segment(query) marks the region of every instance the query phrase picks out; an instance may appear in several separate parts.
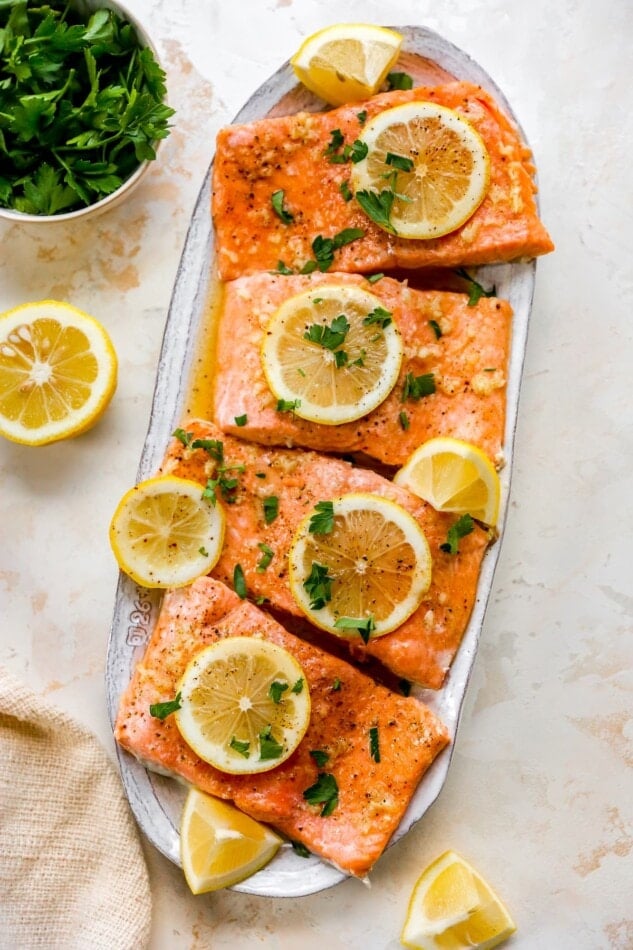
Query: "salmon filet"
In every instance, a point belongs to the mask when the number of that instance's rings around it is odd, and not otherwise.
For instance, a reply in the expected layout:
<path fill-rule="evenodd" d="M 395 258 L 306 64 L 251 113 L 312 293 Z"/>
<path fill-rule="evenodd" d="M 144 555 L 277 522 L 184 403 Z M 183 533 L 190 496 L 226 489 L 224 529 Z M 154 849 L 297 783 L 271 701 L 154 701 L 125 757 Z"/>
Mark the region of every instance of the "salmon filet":
<path fill-rule="evenodd" d="M 237 563 L 242 567 L 249 596 L 266 599 L 272 606 L 289 615 L 303 616 L 291 593 L 288 577 L 288 552 L 299 522 L 322 500 L 330 500 L 350 492 L 370 492 L 397 502 L 417 520 L 427 539 L 432 557 L 432 583 L 417 610 L 397 629 L 364 645 L 361 638 L 347 643 L 359 660 L 368 655 L 377 658 L 396 675 L 429 688 L 440 688 L 463 635 L 473 606 L 481 562 L 491 536 L 479 526 L 461 540 L 457 555 L 445 554 L 440 548 L 457 516 L 438 512 L 404 488 L 367 469 L 353 467 L 350 463 L 310 451 L 261 447 L 223 434 L 213 424 L 194 420 L 186 423 L 187 442 L 205 438 L 222 442 L 225 473 L 218 473 L 218 462 L 203 448 L 186 447 L 179 438 L 171 442 L 161 472 L 191 479 L 202 485 L 221 474 L 236 486 L 227 491 L 223 504 L 226 515 L 226 532 L 222 553 L 212 575 L 231 585 Z M 266 524 L 264 501 L 268 498 L 277 498 L 278 516 Z M 264 571 L 257 570 L 262 555 L 259 543 L 266 544 L 275 554 Z M 216 486 L 219 500 L 223 499 L 220 485 Z"/>
<path fill-rule="evenodd" d="M 267 445 L 301 446 L 328 452 L 362 451 L 388 465 L 402 465 L 419 445 L 435 436 L 453 436 L 479 445 L 492 459 L 500 456 L 505 423 L 505 386 L 510 338 L 512 309 L 506 301 L 483 297 L 470 308 L 466 294 L 415 290 L 387 277 L 370 286 L 360 275 L 332 274 L 286 277 L 263 273 L 241 278 L 226 285 L 218 333 L 214 397 L 214 420 L 223 431 Z M 296 294 L 324 283 L 359 286 L 375 295 L 390 313 L 403 338 L 404 356 L 398 381 L 391 393 L 373 412 L 355 421 L 333 426 L 313 423 L 288 412 L 277 412 L 277 400 L 270 390 L 263 371 L 260 352 L 268 320 L 283 301 Z M 414 376 L 432 373 L 436 392 L 419 400 L 403 399 L 404 378 L 411 372 Z M 408 428 L 403 428 L 400 413 L 405 412 Z M 246 416 L 246 423 L 238 427 L 235 419 Z M 438 339 L 431 320 L 442 334 Z"/>
<path fill-rule="evenodd" d="M 301 113 L 230 126 L 219 131 L 214 165 L 212 210 L 216 231 L 219 276 L 226 281 L 255 271 L 276 270 L 280 261 L 295 272 L 314 257 L 312 243 L 316 237 L 330 238 L 348 228 L 363 228 L 364 236 L 335 252 L 335 270 L 362 273 L 393 268 L 449 267 L 513 261 L 535 257 L 553 250 L 553 243 L 539 219 L 534 194 L 533 168 L 529 150 L 524 146 L 517 131 L 487 92 L 471 83 L 456 82 L 380 94 L 364 102 L 343 106 L 325 113 Z M 331 133 L 338 129 L 350 146 L 363 132 L 359 114 L 369 120 L 382 111 L 408 102 L 428 100 L 453 109 L 470 121 L 480 134 L 490 155 L 491 171 L 490 185 L 484 202 L 461 227 L 441 237 L 427 240 L 401 239 L 380 229 L 362 210 L 355 200 L 346 201 L 340 186 L 350 178 L 350 165 L 331 163 L 325 153 L 331 141 Z M 284 194 L 284 206 L 294 219 L 285 224 L 271 207 L 271 195 L 280 189 Z"/>
<path fill-rule="evenodd" d="M 145 765 L 175 773 L 205 792 L 230 801 L 254 819 L 268 823 L 349 874 L 363 876 L 371 869 L 393 835 L 422 776 L 448 741 L 447 730 L 430 710 L 415 699 L 396 695 L 344 662 L 295 637 L 251 603 L 241 600 L 220 582 L 205 577 L 184 588 L 166 593 L 156 629 L 121 701 L 115 728 L 115 739 Z M 171 716 L 162 721 L 149 715 L 150 704 L 173 698 L 188 662 L 204 647 L 227 636 L 259 636 L 288 650 L 302 666 L 311 695 L 312 714 L 307 733 L 292 756 L 273 770 L 253 775 L 228 775 L 201 760 L 183 740 Z M 310 751 L 323 751 L 330 757 L 321 770 L 333 775 L 338 786 L 338 804 L 332 814 L 321 818 L 319 807 L 307 803 L 302 793 L 316 782 L 319 772 Z M 369 729 L 377 729 L 380 762 L 371 757 Z"/>

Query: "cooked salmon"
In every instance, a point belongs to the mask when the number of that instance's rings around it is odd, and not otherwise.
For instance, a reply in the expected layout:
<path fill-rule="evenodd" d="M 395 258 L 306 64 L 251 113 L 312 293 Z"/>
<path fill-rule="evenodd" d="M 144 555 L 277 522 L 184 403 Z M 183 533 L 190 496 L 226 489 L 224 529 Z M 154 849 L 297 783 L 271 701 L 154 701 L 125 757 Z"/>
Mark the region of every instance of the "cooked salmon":
<path fill-rule="evenodd" d="M 331 238 L 348 228 L 362 228 L 365 236 L 335 251 L 333 270 L 362 273 L 398 267 L 408 268 L 464 266 L 527 259 L 552 251 L 553 244 L 537 213 L 531 156 L 515 128 L 486 91 L 468 82 L 452 82 L 442 85 L 383 93 L 365 101 L 318 114 L 302 113 L 226 127 L 218 133 L 213 175 L 213 214 L 216 232 L 218 266 L 221 278 L 227 281 L 252 272 L 278 269 L 280 265 L 296 271 L 315 257 L 311 246 L 316 237 Z M 445 236 L 428 240 L 401 239 L 382 230 L 365 214 L 355 200 L 346 201 L 340 187 L 350 179 L 349 164 L 332 164 L 326 152 L 336 129 L 350 145 L 362 134 L 362 113 L 370 119 L 382 111 L 413 100 L 429 100 L 458 111 L 474 125 L 488 149 L 491 162 L 490 186 L 485 200 L 465 224 Z M 271 207 L 271 195 L 278 190 L 283 190 L 285 207 L 293 216 L 292 223 L 284 223 Z"/>
<path fill-rule="evenodd" d="M 224 479 L 214 487 L 220 501 L 223 496 L 227 530 L 222 553 L 212 575 L 231 585 L 237 563 L 242 568 L 250 597 L 266 599 L 272 606 L 290 615 L 303 616 L 292 597 L 288 579 L 288 552 L 299 522 L 322 500 L 330 500 L 350 492 L 372 492 L 401 504 L 418 521 L 427 539 L 432 555 L 432 583 L 419 608 L 400 628 L 365 645 L 360 639 L 351 646 L 355 656 L 362 658 L 367 654 L 377 658 L 397 676 L 431 688 L 440 688 L 460 642 L 473 606 L 481 561 L 490 539 L 488 532 L 478 526 L 461 541 L 457 555 L 446 554 L 440 547 L 457 517 L 436 511 L 417 497 L 374 472 L 331 457 L 309 451 L 263 447 L 226 435 L 209 422 L 191 421 L 184 425 L 186 445 L 176 437 L 169 448 L 161 471 L 206 484 L 208 479 Z M 261 557 L 260 543 L 266 544 L 275 554 L 265 571 L 256 570 Z M 278 514 L 267 524 L 265 499 L 272 499 Z M 209 451 L 190 445 L 198 439 L 214 440 Z M 218 471 L 218 442 L 222 442 L 222 470 Z"/>
<path fill-rule="evenodd" d="M 358 275 L 332 274 L 285 277 L 263 273 L 234 280 L 225 287 L 218 334 L 214 392 L 214 418 L 221 430 L 267 445 L 301 446 L 328 452 L 363 452 L 390 466 L 401 465 L 422 442 L 439 435 L 460 438 L 478 445 L 493 458 L 499 455 L 503 440 L 505 420 L 505 389 L 512 311 L 507 301 L 482 297 L 475 306 L 469 307 L 467 295 L 435 291 L 418 291 L 387 277 L 372 285 Z M 322 283 L 360 286 L 374 294 L 391 314 L 403 337 L 404 355 L 398 382 L 384 402 L 368 415 L 356 421 L 334 426 L 308 422 L 291 413 L 277 411 L 277 400 L 269 389 L 262 367 L 260 351 L 266 325 L 276 309 L 287 298 Z M 433 374 L 435 393 L 420 399 L 403 401 L 405 376 Z M 404 429 L 401 414 L 406 416 Z"/>
<path fill-rule="evenodd" d="M 251 817 L 270 824 L 293 840 L 352 875 L 364 876 L 380 856 L 400 822 L 419 781 L 449 739 L 445 727 L 429 709 L 414 699 L 396 695 L 344 662 L 288 633 L 280 624 L 216 580 L 202 578 L 185 588 L 166 593 L 157 627 L 120 703 L 115 730 L 116 741 L 149 767 L 173 773 L 212 795 L 231 800 Z M 162 721 L 149 715 L 150 704 L 172 699 L 189 660 L 204 647 L 226 636 L 262 636 L 291 652 L 303 669 L 310 692 L 312 708 L 310 724 L 302 742 L 290 758 L 271 771 L 252 775 L 231 775 L 220 772 L 196 756 L 182 738 L 171 716 Z M 338 805 L 331 814 L 321 818 L 320 807 L 308 804 L 302 793 L 316 782 L 320 771 L 333 775 L 338 787 Z M 376 728 L 380 762 L 370 754 L 370 733 Z M 330 756 L 320 770 L 309 752 L 318 750 Z"/>

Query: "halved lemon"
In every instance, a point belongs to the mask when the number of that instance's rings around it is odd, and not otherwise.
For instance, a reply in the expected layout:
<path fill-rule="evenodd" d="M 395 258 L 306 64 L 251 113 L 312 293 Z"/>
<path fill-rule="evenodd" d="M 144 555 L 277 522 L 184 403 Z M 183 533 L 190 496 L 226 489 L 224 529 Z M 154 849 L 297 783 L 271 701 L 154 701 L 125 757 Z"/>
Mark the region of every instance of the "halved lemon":
<path fill-rule="evenodd" d="M 270 770 L 281 764 L 293 753 L 306 732 L 310 718 L 310 697 L 307 681 L 300 665 L 285 649 L 258 636 L 255 629 L 252 636 L 232 637 L 218 641 L 197 654 L 188 665 L 179 686 L 181 708 L 174 713 L 177 726 L 184 739 L 200 758 L 222 771 L 234 774 L 252 774 Z"/>
<path fill-rule="evenodd" d="M 364 99 L 375 94 L 385 79 L 390 69 L 397 59 L 403 38 L 395 31 L 369 24 L 337 24 L 325 28 L 309 36 L 291 59 L 291 63 L 298 78 L 306 87 L 333 106 Z"/>
<path fill-rule="evenodd" d="M 402 943 L 412 950 L 492 950 L 515 932 L 516 926 L 504 905 L 473 867 L 453 851 L 446 851 L 420 875 L 411 896 L 407 916 L 401 936 Z"/>
<path fill-rule="evenodd" d="M 268 828 L 243 813 L 233 806 L 212 797 L 192 787 L 188 794 L 182 814 L 180 832 L 180 850 L 183 869 L 188 884 L 193 894 L 200 894 L 231 886 L 243 880 L 262 868 L 273 858 L 283 841 Z"/>
<path fill-rule="evenodd" d="M 493 527 L 497 522 L 500 499 L 500 483 L 498 475 L 491 460 L 483 451 L 473 444 L 450 437 L 437 437 L 426 442 L 417 449 L 394 477 L 394 482 L 406 488 L 426 501 L 439 511 L 466 514 Z"/>
<path fill-rule="evenodd" d="M 173 476 L 165 476 L 147 480 L 133 487 L 122 498 L 111 521 L 109 536 L 112 548 L 120 568 L 138 584 L 148 588 L 162 588 L 183 586 L 212 570 L 220 555 L 224 538 L 225 520 L 223 509 L 202 498 L 202 487 L 198 483 Z"/>
<path fill-rule="evenodd" d="M 311 622 L 323 629 L 347 639 L 376 638 L 397 628 L 415 611 L 429 587 L 431 579 L 431 556 L 425 536 L 415 519 L 402 506 L 380 496 L 366 493 L 351 493 L 333 500 L 331 512 L 331 530 L 321 534 L 320 528 L 330 526 L 322 523 L 315 532 L 315 512 L 307 516 L 298 527 L 289 555 L 290 587 L 295 601 Z M 318 503 L 321 514 L 325 513 L 323 507 L 324 503 Z"/>
<path fill-rule="evenodd" d="M 490 177 L 490 162 L 488 152 L 480 135 L 470 123 L 455 111 L 434 103 L 421 101 L 407 103 L 379 113 L 365 127 L 360 138 L 368 147 L 367 157 L 352 166 L 352 181 L 356 199 L 367 213 L 371 200 L 382 205 L 382 215 L 370 215 L 382 227 L 404 238 L 427 239 L 438 237 L 457 229 L 474 213 L 486 196 Z"/>
<path fill-rule="evenodd" d="M 360 418 L 374 409 L 387 397 L 397 381 L 403 356 L 402 340 L 389 311 L 383 307 L 379 298 L 358 287 L 326 284 L 301 293 L 285 301 L 273 315 L 266 329 L 262 349 L 262 365 L 271 390 L 276 397 L 294 406 L 293 411 L 301 418 L 327 425 L 337 425 Z"/>
<path fill-rule="evenodd" d="M 0 434 L 13 441 L 28 445 L 41 445 L 78 435 L 94 425 L 104 412 L 116 388 L 117 376 L 117 357 L 105 328 L 93 318 L 68 304 L 50 299 L 20 306 L 0 315 Z"/>

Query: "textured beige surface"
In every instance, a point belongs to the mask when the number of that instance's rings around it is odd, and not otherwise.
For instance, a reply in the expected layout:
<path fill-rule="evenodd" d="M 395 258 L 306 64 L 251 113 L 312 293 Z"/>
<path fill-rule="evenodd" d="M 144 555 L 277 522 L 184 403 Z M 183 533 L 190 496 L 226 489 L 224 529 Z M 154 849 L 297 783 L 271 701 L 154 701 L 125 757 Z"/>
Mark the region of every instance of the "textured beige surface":
<path fill-rule="evenodd" d="M 371 892 L 352 880 L 327 893 L 286 902 L 227 893 L 191 898 L 178 870 L 152 852 L 152 884 L 157 900 L 150 950 L 323 950 L 395 950 L 411 887 L 423 866 L 447 847 L 460 851 L 495 885 L 515 916 L 520 930 L 508 945 L 513 950 L 629 950 L 633 945 L 632 713 L 633 597 L 631 388 L 633 291 L 631 286 L 633 113 L 628 104 L 633 7 L 629 1 L 389 0 L 254 0 L 127 0 L 163 50 L 177 120 L 157 165 L 127 204 L 90 224 L 39 232 L 0 224 L 0 308 L 56 294 L 93 313 L 108 326 L 121 359 L 120 385 L 108 413 L 95 430 L 74 442 L 36 449 L 0 444 L 0 660 L 109 740 L 102 672 L 116 576 L 107 541 L 107 523 L 117 501 L 134 477 L 147 422 L 160 339 L 185 231 L 216 131 L 310 31 L 339 19 L 426 24 L 472 54 L 502 87 L 523 122 L 539 163 L 542 215 L 558 251 L 539 262 L 518 429 L 511 505 L 494 588 L 446 787 L 425 820 L 385 855 L 372 876 Z"/>
<path fill-rule="evenodd" d="M 0 919 L 0 947 L 24 950 L 141 950 L 147 946 L 151 917 L 151 899 L 147 870 L 138 835 L 115 771 L 97 740 L 82 726 L 36 694 L 0 666 L 0 754 L 2 761 L 0 776 L 0 892 L 3 898 Z"/>

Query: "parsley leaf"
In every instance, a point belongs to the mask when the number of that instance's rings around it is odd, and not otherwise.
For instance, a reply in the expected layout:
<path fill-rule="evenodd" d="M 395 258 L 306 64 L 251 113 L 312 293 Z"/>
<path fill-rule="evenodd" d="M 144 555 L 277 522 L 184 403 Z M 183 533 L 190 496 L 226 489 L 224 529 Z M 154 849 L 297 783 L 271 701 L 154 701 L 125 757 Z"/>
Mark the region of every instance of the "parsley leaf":
<path fill-rule="evenodd" d="M 405 431 L 410 428 L 410 421 L 408 416 L 405 411 L 400 411 L 398 418 L 401 428 Z"/>
<path fill-rule="evenodd" d="M 383 329 L 392 323 L 392 313 L 379 305 L 366 316 L 363 320 L 363 325 L 378 325 Z"/>
<path fill-rule="evenodd" d="M 447 541 L 440 545 L 440 549 L 446 553 L 453 555 L 458 553 L 459 547 L 459 541 L 474 530 L 474 523 L 472 517 L 468 514 L 463 514 L 449 529 L 447 535 Z"/>
<path fill-rule="evenodd" d="M 395 71 L 388 73 L 387 78 L 388 86 L 389 90 L 408 90 L 413 88 L 413 79 L 408 73 Z"/>
<path fill-rule="evenodd" d="M 245 599 L 247 596 L 247 588 L 244 573 L 242 566 L 239 563 L 235 565 L 233 573 L 233 585 L 235 592 L 241 599 Z"/>
<path fill-rule="evenodd" d="M 437 321 L 431 318 L 428 322 L 435 335 L 436 339 L 439 339 L 443 336 L 442 331 Z"/>
<path fill-rule="evenodd" d="M 149 709 L 150 715 L 163 721 L 166 717 L 181 708 L 181 694 L 179 691 L 173 700 L 163 702 L 149 705 Z"/>
<path fill-rule="evenodd" d="M 321 750 L 310 750 L 309 753 L 312 758 L 319 769 L 324 768 L 330 758 L 329 753 Z"/>
<path fill-rule="evenodd" d="M 221 464 L 224 460 L 224 455 L 223 442 L 219 440 L 205 439 L 195 439 L 191 444 L 191 449 L 203 449 L 216 461 Z"/>
<path fill-rule="evenodd" d="M 185 430 L 181 428 L 177 428 L 173 431 L 172 436 L 178 439 L 182 443 L 185 448 L 189 448 L 191 445 L 193 437 L 193 433 Z"/>
<path fill-rule="evenodd" d="M 208 552 L 204 546 L 201 546 L 198 550 L 199 553 L 204 557 L 209 557 Z"/>
<path fill-rule="evenodd" d="M 277 264 L 277 269 L 271 273 L 275 273 L 287 276 L 294 274 L 294 271 L 290 268 L 280 259 Z"/>
<path fill-rule="evenodd" d="M 310 804 L 317 805 L 322 804 L 320 815 L 326 817 L 332 814 L 338 805 L 338 786 L 335 777 L 329 773 L 319 773 L 317 782 L 303 792 L 303 798 Z"/>
<path fill-rule="evenodd" d="M 340 691 L 341 687 L 341 683 L 340 679 L 337 677 L 333 680 L 332 691 Z"/>
<path fill-rule="evenodd" d="M 305 858 L 309 858 L 311 855 L 311 853 L 308 849 L 303 843 L 292 840 L 291 844 L 293 851 L 299 856 Z"/>
<path fill-rule="evenodd" d="M 492 290 L 486 291 L 475 279 L 470 276 L 464 268 L 457 268 L 455 272 L 458 276 L 468 282 L 469 288 L 469 294 L 468 307 L 474 307 L 482 297 L 488 298 L 496 296 L 496 285 L 493 285 Z"/>
<path fill-rule="evenodd" d="M 375 622 L 373 616 L 363 618 L 359 618 L 341 617 L 337 619 L 334 626 L 340 629 L 357 629 L 364 643 L 367 644 L 369 641 L 371 633 L 375 630 Z"/>
<path fill-rule="evenodd" d="M 305 339 L 333 352 L 344 342 L 350 327 L 350 325 L 344 313 L 332 319 L 330 326 L 316 323 L 310 325 L 304 335 Z"/>
<path fill-rule="evenodd" d="M 277 518 L 279 511 L 279 500 L 277 496 L 272 495 L 264 498 L 263 503 L 264 519 L 266 524 L 270 524 Z"/>
<path fill-rule="evenodd" d="M 390 221 L 390 216 L 393 203 L 396 196 L 393 190 L 389 189 L 385 189 L 379 192 L 372 190 L 365 190 L 357 191 L 355 196 L 363 211 L 374 221 L 380 226 L 394 235 L 397 233 Z"/>
<path fill-rule="evenodd" d="M 352 199 L 353 195 L 350 188 L 349 184 L 347 180 L 343 180 L 339 186 L 339 190 L 342 196 L 347 203 Z"/>
<path fill-rule="evenodd" d="M 247 413 L 239 416 L 234 417 L 235 424 L 239 427 L 242 427 L 246 425 L 248 420 Z"/>
<path fill-rule="evenodd" d="M 250 742 L 238 740 L 234 735 L 229 743 L 229 747 L 236 751 L 245 758 L 249 758 L 250 754 Z"/>
<path fill-rule="evenodd" d="M 294 683 L 291 689 L 291 693 L 299 695 L 303 690 L 304 686 L 304 681 L 302 677 Z"/>
<path fill-rule="evenodd" d="M 310 574 L 303 583 L 304 588 L 310 597 L 310 609 L 315 610 L 319 610 L 323 608 L 327 602 L 331 602 L 331 587 L 333 579 L 328 572 L 328 567 L 313 561 Z"/>
<path fill-rule="evenodd" d="M 285 412 L 287 411 L 292 412 L 301 406 L 301 400 L 297 398 L 298 399 L 290 400 L 278 399 L 276 407 L 277 411 L 281 412 Z"/>
<path fill-rule="evenodd" d="M 284 208 L 284 201 L 285 193 L 283 189 L 281 189 L 274 192 L 271 197 L 271 202 L 273 209 L 282 222 L 286 224 L 291 224 L 294 220 L 294 215 Z"/>
<path fill-rule="evenodd" d="M 268 694 L 269 696 L 275 704 L 280 704 L 283 693 L 289 689 L 288 683 L 278 681 L 274 681 L 270 683 Z"/>
<path fill-rule="evenodd" d="M 344 137 L 340 129 L 333 129 L 330 134 L 330 141 L 324 152 L 325 156 L 331 159 L 337 153 L 344 143 Z"/>
<path fill-rule="evenodd" d="M 401 400 L 404 403 L 408 398 L 416 401 L 421 398 L 435 393 L 436 387 L 433 373 L 424 374 L 417 376 L 410 372 L 406 374 Z"/>
<path fill-rule="evenodd" d="M 334 252 L 345 246 L 365 236 L 365 230 L 357 228 L 347 228 L 330 238 L 325 238 L 320 234 L 312 241 L 312 249 L 315 260 L 306 262 L 300 273 L 309 273 L 318 268 L 322 272 L 327 271 L 334 261 Z"/>
<path fill-rule="evenodd" d="M 385 160 L 386 164 L 392 166 L 397 169 L 407 172 L 411 172 L 414 168 L 414 164 L 413 160 L 407 157 L 389 152 L 387 152 Z"/>
<path fill-rule="evenodd" d="M 274 550 L 264 543 L 259 543 L 258 548 L 263 552 L 262 556 L 257 564 L 256 569 L 257 573 L 264 573 L 270 564 L 274 556 Z"/>
<path fill-rule="evenodd" d="M 334 527 L 334 507 L 332 501 L 319 501 L 315 506 L 315 512 L 311 517 L 309 521 L 309 533 L 316 534 L 327 534 L 331 533 Z"/>
<path fill-rule="evenodd" d="M 365 278 L 371 284 L 377 283 L 379 281 L 385 276 L 384 273 L 379 273 L 370 275 Z"/>
<path fill-rule="evenodd" d="M 367 117 L 367 111 L 365 110 L 360 111 L 362 112 L 357 113 L 357 118 L 361 126 L 365 124 Z"/>
<path fill-rule="evenodd" d="M 278 758 L 283 754 L 283 746 L 276 740 L 272 734 L 272 727 L 269 725 L 261 730 L 258 735 L 260 744 L 260 760 L 270 760 Z"/>
<path fill-rule="evenodd" d="M 371 727 L 369 730 L 369 736 L 370 756 L 377 764 L 381 761 L 379 744 L 379 734 L 378 727 Z"/>

